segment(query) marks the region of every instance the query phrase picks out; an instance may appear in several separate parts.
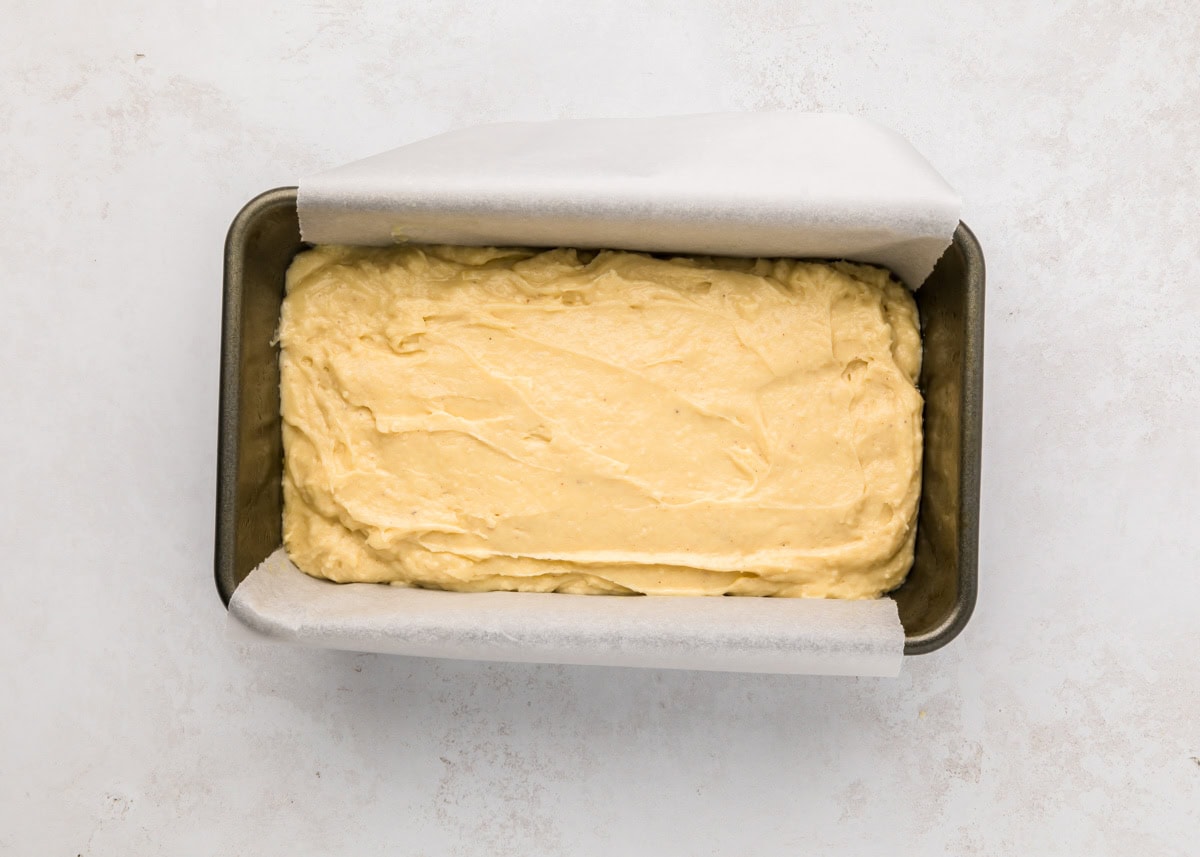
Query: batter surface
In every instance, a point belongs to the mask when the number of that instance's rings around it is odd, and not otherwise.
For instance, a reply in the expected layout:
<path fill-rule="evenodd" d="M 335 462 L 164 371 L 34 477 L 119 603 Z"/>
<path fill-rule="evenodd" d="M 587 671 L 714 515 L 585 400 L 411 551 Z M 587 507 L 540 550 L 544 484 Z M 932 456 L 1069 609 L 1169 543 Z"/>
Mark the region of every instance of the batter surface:
<path fill-rule="evenodd" d="M 299 254 L 289 270 L 280 330 L 285 460 L 284 540 L 291 558 L 304 572 L 333 580 L 390 582 L 442 589 L 872 598 L 899 585 L 912 563 L 922 450 L 921 397 L 916 386 L 921 350 L 914 299 L 884 270 L 858 265 L 773 260 L 658 258 L 633 253 L 433 247 L 355 248 L 327 246 Z"/>

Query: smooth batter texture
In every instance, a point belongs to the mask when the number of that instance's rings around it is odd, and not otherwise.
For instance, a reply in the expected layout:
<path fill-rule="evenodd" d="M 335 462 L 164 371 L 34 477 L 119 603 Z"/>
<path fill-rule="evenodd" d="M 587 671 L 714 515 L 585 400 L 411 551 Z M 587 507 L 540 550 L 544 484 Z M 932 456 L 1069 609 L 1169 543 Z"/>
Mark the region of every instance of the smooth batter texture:
<path fill-rule="evenodd" d="M 284 540 L 292 561 L 309 574 L 337 581 L 377 581 L 442 589 L 872 598 L 898 586 L 912 563 L 921 461 L 920 339 L 913 297 L 884 270 L 865 266 L 777 260 L 658 258 L 632 253 L 409 246 L 389 249 L 320 247 L 297 256 L 289 271 L 280 329 L 285 461 Z"/>

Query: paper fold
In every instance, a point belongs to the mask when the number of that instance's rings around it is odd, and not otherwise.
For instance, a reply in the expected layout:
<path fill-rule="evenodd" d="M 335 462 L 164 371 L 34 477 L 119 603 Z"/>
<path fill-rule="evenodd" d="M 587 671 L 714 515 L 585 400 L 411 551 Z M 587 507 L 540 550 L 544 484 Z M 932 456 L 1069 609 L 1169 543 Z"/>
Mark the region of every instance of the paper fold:
<path fill-rule="evenodd" d="M 235 591 L 228 608 L 232 619 L 265 638 L 326 648 L 460 659 L 799 674 L 896 676 L 902 662 L 903 634 L 892 599 L 868 601 L 730 597 L 597 596 L 548 593 L 455 593 L 367 584 L 336 584 L 312 578 L 295 568 L 281 547 L 249 575 Z"/>
<path fill-rule="evenodd" d="M 887 266 L 914 289 L 920 285 L 951 241 L 961 210 L 958 195 L 911 145 L 896 133 L 868 120 L 839 114 L 772 113 L 712 114 L 644 119 L 585 119 L 487 125 L 450 132 L 324 172 L 301 182 L 298 203 L 303 238 L 310 243 L 385 245 L 401 241 L 474 245 L 566 246 L 723 255 L 841 258 Z"/>

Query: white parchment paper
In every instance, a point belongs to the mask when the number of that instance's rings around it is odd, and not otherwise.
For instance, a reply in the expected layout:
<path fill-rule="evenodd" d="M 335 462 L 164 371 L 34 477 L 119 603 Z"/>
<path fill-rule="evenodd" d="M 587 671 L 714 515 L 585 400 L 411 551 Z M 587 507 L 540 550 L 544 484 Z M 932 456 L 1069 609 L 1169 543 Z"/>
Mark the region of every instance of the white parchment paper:
<path fill-rule="evenodd" d="M 301 182 L 298 203 L 303 238 L 308 242 L 383 245 L 404 241 L 474 245 L 570 246 L 688 253 L 849 259 L 888 266 L 912 288 L 919 287 L 949 243 L 959 220 L 959 196 L 914 148 L 894 132 L 866 119 L 836 114 L 767 112 L 743 114 L 711 114 L 645 119 L 585 119 L 478 126 L 443 134 L 313 176 Z"/>
<path fill-rule="evenodd" d="M 309 577 L 294 566 L 281 547 L 256 568 L 236 590 L 229 605 L 231 620 L 261 637 L 325 648 L 464 659 L 779 673 L 881 676 L 897 676 L 902 660 L 903 633 L 893 600 L 862 601 L 729 597 L 596 596 L 549 593 L 453 593 L 371 584 L 336 584 Z"/>
<path fill-rule="evenodd" d="M 386 245 L 399 242 L 611 248 L 686 253 L 850 259 L 888 266 L 912 288 L 919 287 L 952 239 L 961 208 L 957 194 L 901 136 L 872 122 L 845 115 L 777 113 L 703 115 L 631 120 L 605 119 L 487 125 L 450 132 L 302 180 L 298 203 L 303 239 L 312 243 Z M 310 578 L 295 567 L 281 548 L 248 576 L 230 600 L 232 621 L 262 637 L 330 648 L 456 658 L 788 673 L 895 676 L 901 666 L 904 637 L 894 602 L 751 598 L 618 597 L 523 593 L 449 593 L 366 584 L 338 585 Z"/>

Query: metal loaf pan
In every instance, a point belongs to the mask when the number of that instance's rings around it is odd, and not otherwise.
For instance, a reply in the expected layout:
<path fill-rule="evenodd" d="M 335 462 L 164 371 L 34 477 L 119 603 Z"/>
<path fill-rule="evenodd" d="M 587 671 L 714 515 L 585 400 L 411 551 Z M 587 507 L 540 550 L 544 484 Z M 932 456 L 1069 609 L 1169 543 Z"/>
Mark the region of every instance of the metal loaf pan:
<path fill-rule="evenodd" d="M 905 654 L 935 651 L 955 637 L 967 623 L 976 601 L 985 276 L 982 252 L 973 232 L 960 222 L 950 246 L 916 296 L 923 331 L 924 355 L 920 384 L 925 397 L 923 487 L 919 512 L 915 563 L 905 583 L 893 593 L 906 636 Z M 215 575 L 218 592 L 226 605 L 238 584 L 281 543 L 283 457 L 280 419 L 278 345 L 274 341 L 284 290 L 285 273 L 293 257 L 306 246 L 300 239 L 295 187 L 271 190 L 249 201 L 233 220 L 225 247 L 217 487 Z"/>

